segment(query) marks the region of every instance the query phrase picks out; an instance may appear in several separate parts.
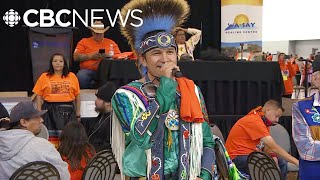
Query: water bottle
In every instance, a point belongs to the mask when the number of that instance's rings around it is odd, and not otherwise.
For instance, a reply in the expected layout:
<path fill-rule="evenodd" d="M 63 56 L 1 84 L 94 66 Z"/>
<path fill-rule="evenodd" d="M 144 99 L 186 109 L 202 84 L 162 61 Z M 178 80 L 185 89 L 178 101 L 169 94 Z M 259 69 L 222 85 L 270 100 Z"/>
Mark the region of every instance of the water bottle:
<path fill-rule="evenodd" d="M 113 44 L 110 44 L 109 52 L 109 56 L 112 57 L 114 56 L 114 51 Z"/>

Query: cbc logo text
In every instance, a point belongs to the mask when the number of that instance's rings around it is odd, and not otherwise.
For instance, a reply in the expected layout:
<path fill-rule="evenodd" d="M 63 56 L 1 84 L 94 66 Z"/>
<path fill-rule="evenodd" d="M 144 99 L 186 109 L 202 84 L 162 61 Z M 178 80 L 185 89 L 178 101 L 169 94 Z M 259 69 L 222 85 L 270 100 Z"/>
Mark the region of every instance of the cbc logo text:
<path fill-rule="evenodd" d="M 135 20 L 128 25 L 135 27 L 139 27 L 143 24 L 143 20 L 139 16 L 139 14 L 142 14 L 142 11 L 138 9 L 129 9 L 125 15 L 122 15 L 120 9 L 117 9 L 115 14 L 113 16 L 108 9 L 85 9 L 82 17 L 75 9 L 71 10 L 66 9 L 62 9 L 55 13 L 52 9 L 42 9 L 38 10 L 34 9 L 30 9 L 22 14 L 22 19 L 25 25 L 29 27 L 52 27 L 56 24 L 61 27 L 75 27 L 76 21 L 80 21 L 85 27 L 92 26 L 95 20 L 103 20 L 103 17 L 101 17 L 101 13 L 105 13 L 106 16 L 110 23 L 111 27 L 114 27 L 119 19 L 119 23 L 123 27 L 127 25 L 128 18 L 130 17 Z M 3 17 L 4 22 L 9 26 L 13 27 L 18 24 L 21 18 L 17 11 L 11 9 L 7 11 Z M 30 14 L 33 14 L 39 17 L 39 21 L 34 21 L 30 22 L 29 17 Z M 65 19 L 66 16 L 71 16 L 72 22 L 69 21 L 65 22 L 61 21 L 61 19 Z M 99 12 L 100 16 L 98 14 Z"/>

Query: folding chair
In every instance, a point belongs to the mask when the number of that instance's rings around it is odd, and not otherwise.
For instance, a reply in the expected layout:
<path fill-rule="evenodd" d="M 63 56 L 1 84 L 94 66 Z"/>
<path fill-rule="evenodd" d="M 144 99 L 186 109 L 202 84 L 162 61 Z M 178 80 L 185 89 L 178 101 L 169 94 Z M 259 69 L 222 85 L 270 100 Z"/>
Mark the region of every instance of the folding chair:
<path fill-rule="evenodd" d="M 227 179 L 229 178 L 228 167 L 228 162 L 224 152 L 223 145 L 220 140 L 215 140 L 215 144 L 216 143 L 214 148 L 216 157 L 217 167 L 219 174 L 219 179 Z"/>
<path fill-rule="evenodd" d="M 34 161 L 36 162 L 31 162 L 21 167 L 17 170 L 14 173 L 10 178 L 10 180 L 60 180 L 60 175 L 57 169 L 51 164 L 47 162 L 41 161 Z"/>
<path fill-rule="evenodd" d="M 287 131 L 282 125 L 278 124 L 274 125 L 276 126 L 271 126 L 270 129 L 270 133 L 273 138 L 276 142 L 278 144 L 285 150 L 289 153 L 291 152 L 291 145 L 289 133 Z M 288 173 L 293 173 L 294 175 L 294 176 L 298 177 L 299 167 L 289 162 L 287 163 L 288 169 Z"/>
<path fill-rule="evenodd" d="M 281 176 L 280 171 L 278 167 L 272 158 L 262 152 L 261 152 L 256 151 L 249 154 L 247 162 L 248 164 L 249 173 L 252 180 L 281 180 Z"/>
<path fill-rule="evenodd" d="M 117 164 L 113 155 L 112 151 L 108 150 L 103 150 L 99 152 L 98 152 L 87 165 L 84 171 L 82 176 L 82 180 L 113 180 L 115 177 L 116 170 Z"/>

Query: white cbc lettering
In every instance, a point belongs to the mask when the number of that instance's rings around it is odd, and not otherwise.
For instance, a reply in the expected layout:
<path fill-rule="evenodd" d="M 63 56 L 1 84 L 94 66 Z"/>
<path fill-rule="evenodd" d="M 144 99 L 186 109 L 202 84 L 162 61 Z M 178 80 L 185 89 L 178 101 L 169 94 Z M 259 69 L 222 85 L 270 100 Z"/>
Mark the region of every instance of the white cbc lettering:
<path fill-rule="evenodd" d="M 129 15 L 134 19 L 138 20 L 139 21 L 141 22 L 139 24 L 135 24 L 131 22 L 130 25 L 135 27 L 139 27 L 143 24 L 143 20 L 139 17 L 135 16 L 135 14 L 133 13 L 137 12 L 141 13 L 143 12 L 139 9 L 135 9 L 131 11 L 131 9 L 129 9 L 124 20 L 123 21 L 123 17 L 121 15 L 120 10 L 119 12 L 117 11 L 114 22 L 111 21 L 110 16 L 108 10 L 107 11 L 108 17 L 110 21 L 111 26 L 112 25 L 115 24 L 115 19 L 116 21 L 118 14 L 119 16 L 119 17 L 121 24 L 123 27 L 126 26 Z"/>
<path fill-rule="evenodd" d="M 68 27 L 72 24 L 68 21 L 66 22 L 62 22 L 61 19 L 62 14 L 65 14 L 70 15 L 71 11 L 67 9 L 63 9 L 58 11 L 56 15 L 54 13 L 51 9 L 40 9 L 39 11 L 34 9 L 30 9 L 25 12 L 23 16 L 23 20 L 25 24 L 29 27 L 34 27 L 38 26 L 43 27 L 51 27 L 55 25 L 56 22 L 58 26 L 64 27 Z M 120 24 L 125 27 L 129 16 L 133 17 L 132 18 L 137 20 L 137 22 L 131 22 L 130 25 L 136 27 L 140 27 L 143 23 L 143 19 L 142 19 L 134 13 L 142 13 L 142 11 L 138 9 L 130 10 L 130 8 L 125 17 L 126 18 L 122 17 L 120 10 L 118 9 L 113 19 L 112 18 L 109 10 L 107 9 L 91 9 L 91 25 L 93 25 L 94 21 L 97 20 L 103 20 L 103 17 L 93 15 L 97 12 L 102 12 L 106 11 L 111 27 L 114 27 L 119 16 Z M 83 25 L 88 26 L 88 12 L 89 11 L 85 10 L 85 20 L 83 20 L 79 13 L 75 10 L 73 10 L 72 13 L 73 26 L 75 26 L 75 19 L 76 17 L 81 21 Z M 40 23 L 36 21 L 34 22 L 30 22 L 28 18 L 30 14 L 33 14 L 38 15 L 39 13 L 40 19 Z M 95 27 L 99 27 L 103 25 L 98 25 Z"/>
<path fill-rule="evenodd" d="M 34 14 L 37 15 L 38 13 L 38 11 L 34 9 L 29 9 L 31 10 L 28 10 L 24 13 L 23 18 L 24 23 L 29 27 L 34 27 L 38 26 L 39 23 L 37 21 L 33 23 L 29 22 L 28 17 L 30 14 Z"/>
<path fill-rule="evenodd" d="M 30 9 L 25 12 L 23 16 L 23 20 L 26 25 L 30 27 L 35 27 L 39 25 L 39 21 L 38 23 L 37 21 L 32 23 L 28 20 L 28 16 L 31 14 L 39 15 L 40 16 L 40 27 L 52 27 L 56 21 L 58 25 L 62 27 L 66 27 L 70 26 L 71 23 L 69 21 L 65 23 L 61 22 L 61 15 L 64 14 L 68 14 L 68 16 L 71 12 L 70 10 L 64 9 L 60 10 L 56 15 L 54 20 L 53 16 L 54 18 L 54 13 L 52 10 L 48 9 L 40 9 L 40 15 L 39 12 L 39 11 L 34 9 Z M 46 23 L 45 21 L 49 21 L 49 24 L 48 22 Z"/>
<path fill-rule="evenodd" d="M 96 19 L 97 20 L 101 20 L 104 18 L 102 17 L 95 17 L 94 14 L 96 12 L 104 12 L 104 10 L 102 9 L 92 9 L 91 12 L 91 24 L 92 26 Z M 104 27 L 101 25 L 94 25 L 94 27 Z"/>
<path fill-rule="evenodd" d="M 73 18 L 72 16 L 73 22 L 73 27 L 75 27 L 75 17 L 79 17 L 77 18 L 80 19 L 83 25 L 84 24 L 87 28 L 88 24 L 88 9 L 85 9 L 85 21 L 77 11 L 73 9 Z"/>
<path fill-rule="evenodd" d="M 131 17 L 134 19 L 136 19 L 140 21 L 140 22 L 141 23 L 137 24 L 130 23 L 130 25 L 136 27 L 140 27 L 143 23 L 143 19 L 141 19 L 141 18 L 134 15 L 134 12 L 140 12 L 138 13 L 142 14 L 142 11 L 139 9 L 133 9 L 135 10 L 131 11 Z"/>
<path fill-rule="evenodd" d="M 108 9 L 106 9 L 107 14 L 111 27 L 114 27 L 118 16 L 120 16 L 120 20 L 122 24 L 123 22 L 121 21 L 123 21 L 120 10 L 118 9 L 116 12 L 114 19 L 112 21 L 110 13 Z M 128 15 L 128 14 L 127 12 L 125 23 L 126 23 Z M 129 10 L 130 12 L 130 9 Z"/>
<path fill-rule="evenodd" d="M 55 21 L 53 17 L 54 17 L 54 12 L 52 10 L 48 9 L 40 9 L 40 27 L 52 27 L 55 23 Z M 51 22 L 48 23 L 45 23 L 46 20 Z M 47 14 L 48 16 L 45 15 Z"/>
<path fill-rule="evenodd" d="M 67 27 L 71 25 L 71 23 L 69 21 L 65 23 L 61 22 L 61 15 L 64 14 L 68 14 L 68 16 L 71 12 L 71 11 L 67 9 L 63 9 L 57 12 L 59 13 L 56 14 L 56 18 L 55 18 L 58 25 L 62 27 Z"/>

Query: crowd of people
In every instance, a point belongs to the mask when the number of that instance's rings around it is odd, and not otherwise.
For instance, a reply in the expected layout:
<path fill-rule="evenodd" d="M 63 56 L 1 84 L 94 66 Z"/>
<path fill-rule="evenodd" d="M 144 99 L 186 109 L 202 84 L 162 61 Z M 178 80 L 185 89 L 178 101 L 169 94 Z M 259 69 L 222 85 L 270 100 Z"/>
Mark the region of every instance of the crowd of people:
<path fill-rule="evenodd" d="M 279 63 L 282 76 L 285 90 L 283 94 L 283 97 L 291 98 L 295 99 L 296 97 L 293 96 L 294 91 L 294 87 L 296 86 L 303 87 L 307 87 L 305 86 L 311 87 L 311 76 L 313 72 L 312 63 L 315 59 L 316 58 L 320 58 L 320 56 L 311 54 L 308 58 L 298 57 L 298 55 L 287 55 L 284 53 L 279 53 L 278 58 L 278 63 Z M 304 69 L 307 69 L 306 73 Z M 306 67 L 306 62 L 307 64 L 307 68 Z"/>
<path fill-rule="evenodd" d="M 311 87 L 311 76 L 313 72 L 312 63 L 316 58 L 320 58 L 319 53 L 315 54 L 310 54 L 310 56 L 306 58 L 300 57 L 297 54 L 293 55 L 287 55 L 283 52 L 279 52 L 276 54 L 272 54 L 269 52 L 258 52 L 252 51 L 245 57 L 243 57 L 244 60 L 249 61 L 276 61 L 279 63 L 281 74 L 283 79 L 283 83 L 284 91 L 282 95 L 284 97 L 296 99 L 293 95 L 295 86 L 304 87 Z M 236 61 L 240 61 L 240 53 L 236 53 L 236 55 L 232 58 Z M 305 65 L 307 61 L 307 68 Z"/>
<path fill-rule="evenodd" d="M 63 117 L 63 112 L 50 109 L 43 110 L 34 108 L 37 103 L 30 101 L 24 101 L 19 103 L 11 110 L 10 115 L 1 102 L 0 105 L 0 170 L 1 174 L 0 179 L 7 180 L 20 167 L 30 162 L 39 161 L 45 161 L 51 163 L 59 172 L 61 179 L 66 179 L 77 180 L 81 179 L 83 171 L 90 160 L 99 151 L 111 148 L 110 140 L 111 136 L 111 98 L 116 90 L 115 85 L 111 82 L 101 87 L 97 90 L 95 103 L 97 112 L 101 112 L 97 119 L 90 123 L 87 131 L 82 122 L 69 115 L 68 118 Z M 50 127 L 57 127 L 55 126 L 49 126 L 57 123 L 61 124 L 61 128 L 57 134 L 58 139 L 52 141 L 51 136 L 47 139 L 36 136 L 40 133 L 42 122 L 48 127 L 50 136 Z M 43 120 L 49 117 L 51 121 Z M 50 113 L 53 114 L 50 118 Z"/>
<path fill-rule="evenodd" d="M 194 50 L 201 38 L 201 30 L 181 27 L 188 16 L 190 9 L 186 1 L 179 0 L 165 1 L 147 1 L 140 3 L 136 0 L 132 0 L 123 7 L 121 13 L 126 14 L 129 9 L 139 9 L 143 11 L 143 18 L 151 21 L 139 27 L 125 26 L 120 28 L 135 54 L 141 78 L 131 82 L 119 88 L 113 82 L 108 82 L 100 87 L 97 87 L 97 69 L 101 60 L 114 57 L 121 52 L 116 42 L 103 36 L 110 27 L 105 27 L 101 21 L 95 21 L 90 29 L 93 36 L 79 40 L 73 55 L 74 61 L 80 62 L 80 70 L 75 74 L 69 71 L 68 63 L 63 54 L 57 53 L 51 55 L 47 71 L 41 74 L 34 87 L 35 101 L 23 101 L 14 106 L 9 114 L 0 102 L 0 180 L 9 179 L 16 170 L 29 162 L 44 161 L 51 163 L 59 172 L 61 179 L 65 180 L 69 179 L 76 180 L 81 179 L 84 169 L 97 152 L 110 148 L 114 154 L 122 179 L 179 179 L 206 180 L 215 179 L 219 176 L 215 152 L 216 139 L 211 130 L 204 98 L 199 87 L 192 80 L 176 75 L 181 70 L 177 63 L 180 60 L 195 60 Z M 300 179 L 318 179 L 317 171 L 320 167 L 319 160 L 320 156 L 319 135 L 320 112 L 319 92 L 310 97 L 293 104 L 292 136 L 299 152 L 299 159 L 295 158 L 279 146 L 270 135 L 270 127 L 277 123 L 285 110 L 280 103 L 274 100 L 268 100 L 264 105 L 255 108 L 236 122 L 229 133 L 225 146 L 226 150 L 225 156 L 230 159 L 228 170 L 231 179 L 240 179 L 249 175 L 247 160 L 250 153 L 257 151 L 265 152 L 278 166 L 283 179 L 287 179 L 287 161 L 299 167 Z M 320 58 L 309 57 L 312 64 L 307 70 L 311 77 L 304 77 L 304 68 L 299 64 L 297 55 L 289 57 L 279 52 L 278 59 L 285 90 L 282 97 L 292 97 L 293 85 L 307 81 L 319 89 L 320 85 Z M 95 105 L 95 109 L 100 115 L 87 124 L 81 120 L 80 105 L 80 89 L 97 88 Z M 48 128 L 49 139 L 37 137 L 43 124 Z M 263 60 L 272 61 L 272 54 L 262 53 Z M 133 18 L 129 16 L 127 23 L 134 22 Z M 302 76 L 298 81 L 297 74 Z"/>

